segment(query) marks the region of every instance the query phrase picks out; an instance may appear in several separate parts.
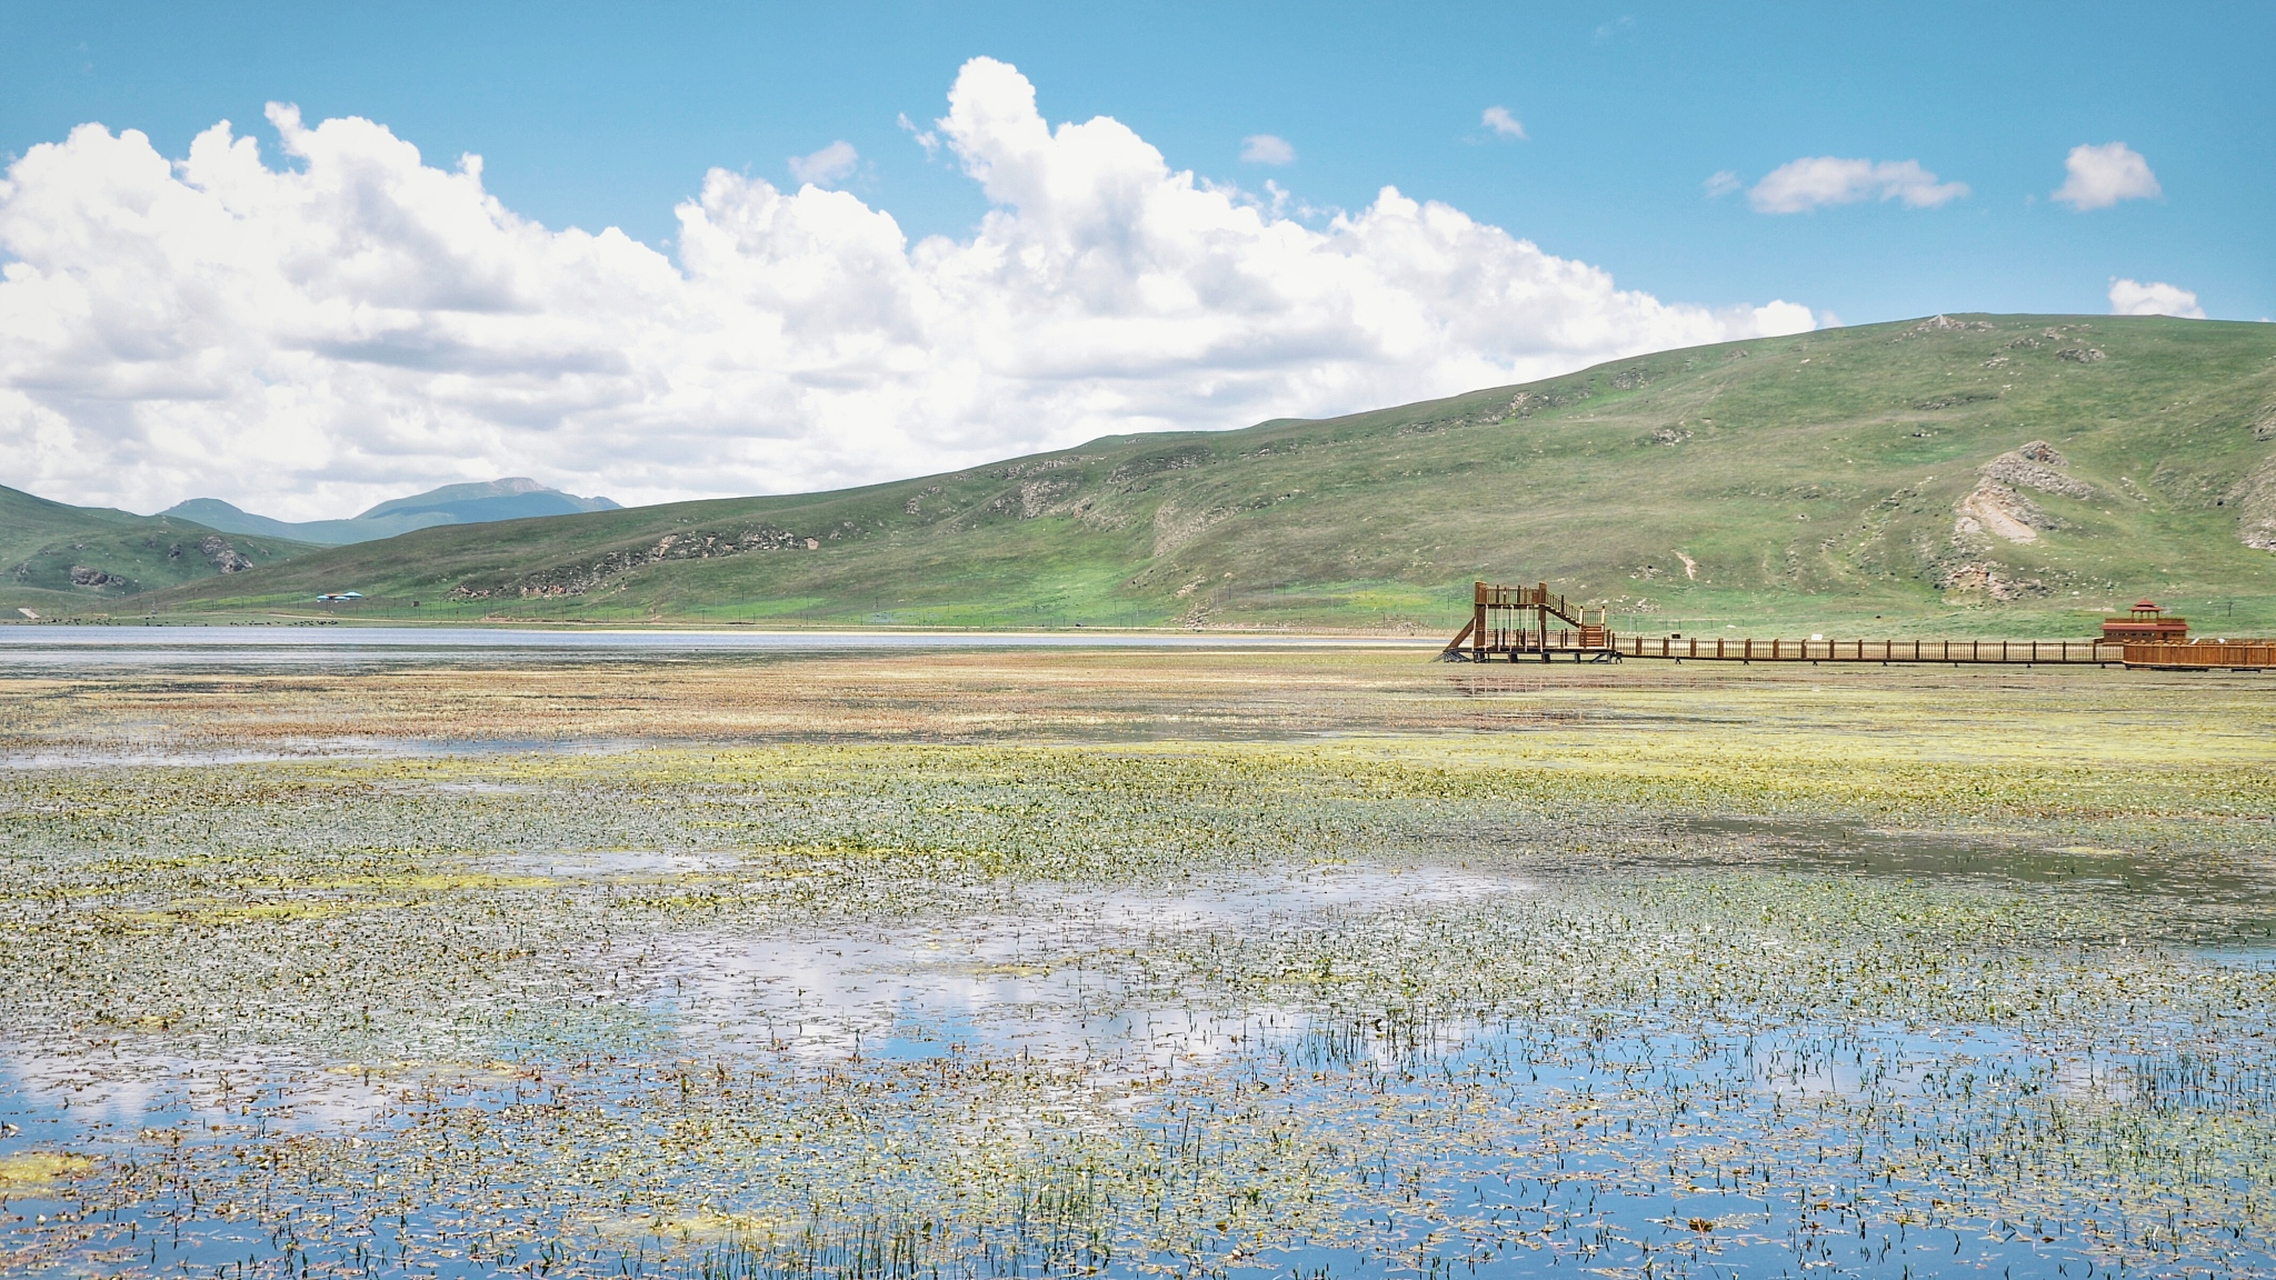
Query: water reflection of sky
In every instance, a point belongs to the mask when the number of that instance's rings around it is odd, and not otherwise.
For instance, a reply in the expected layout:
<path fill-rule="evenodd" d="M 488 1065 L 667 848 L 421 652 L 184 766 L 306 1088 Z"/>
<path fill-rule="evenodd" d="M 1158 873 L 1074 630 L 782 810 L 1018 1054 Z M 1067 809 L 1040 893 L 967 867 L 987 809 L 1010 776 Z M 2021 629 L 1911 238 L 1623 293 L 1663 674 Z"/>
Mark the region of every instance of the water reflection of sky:
<path fill-rule="evenodd" d="M 1447 867 L 1322 866 L 1140 889 L 1025 884 L 956 915 L 857 925 L 686 929 L 642 936 L 618 961 L 627 997 L 675 1037 L 664 1061 L 747 1064 L 906 1091 L 896 1067 L 959 1055 L 1031 1059 L 1078 1083 L 1036 1105 L 1032 1124 L 1066 1124 L 1097 1116 L 1166 1135 L 1242 1080 L 1271 1081 L 1271 1105 L 1296 1130 L 1332 1134 L 1364 1114 L 1385 1157 L 1349 1156 L 1363 1192 L 1346 1212 L 1379 1247 L 1363 1250 L 1292 1241 L 1227 1265 L 1231 1274 L 1413 1275 L 1433 1252 L 1489 1277 L 1589 1270 L 1636 1275 L 2053 1273 L 2093 1275 L 2086 1243 L 2015 1222 L 1905 1225 L 1891 1207 L 1937 1190 L 1910 1174 L 1873 1183 L 1875 1161 L 1942 1139 L 1940 1125 L 1983 1097 L 2049 1092 L 2091 1108 L 2126 1103 L 2158 1067 L 1997 1027 L 1659 1025 L 1648 1009 L 1618 1010 L 1620 1028 L 1591 1038 L 1537 1025 L 1444 1021 L 1394 1037 L 1290 998 L 1233 999 L 1135 982 L 1122 958 L 1197 937 L 1298 927 L 1335 914 L 1429 907 L 1490 911 L 1496 901 L 1556 890 L 1520 877 Z M 640 1065 L 572 1065 L 573 1048 L 499 1045 L 510 1062 L 355 1064 L 263 1046 L 238 1057 L 170 1058 L 115 1039 L 11 1047 L 0 1059 L 0 1152 L 89 1152 L 117 1166 L 181 1143 L 215 1161 L 283 1134 L 353 1138 L 381 1152 L 392 1133 L 452 1108 L 482 1108 L 534 1150 L 552 1139 L 511 1129 L 510 1110 L 540 1086 L 522 1075 L 571 1076 L 615 1107 L 638 1110 L 655 1081 Z M 68 1216 L 69 1188 L 21 1188 L 0 1237 L 25 1274 L 84 1275 L 97 1252 L 152 1272 L 257 1261 L 254 1271 L 281 1274 L 313 1256 L 319 1269 L 471 1276 L 534 1266 L 528 1251 L 479 1265 L 447 1244 L 483 1208 L 386 1190 L 408 1157 L 399 1151 L 371 1163 L 361 1186 L 303 1186 L 310 1214 L 400 1204 L 395 1221 L 361 1228 L 396 1260 L 374 1266 L 347 1241 L 280 1236 L 170 1190 L 146 1197 L 97 1230 Z M 574 881 L 643 880 L 722 870 L 734 856 L 620 850 L 499 856 L 497 869 Z M 592 1205 L 515 1203 L 508 1187 L 498 1203 L 595 1248 L 664 1249 L 667 1238 L 577 1224 Z M 1485 1109 L 1452 1141 L 1432 1128 L 1450 1097 Z M 1801 1185 L 1756 1179 L 1756 1169 L 1805 1167 L 1814 1140 L 1824 1180 Z M 2271 1260 L 2255 1236 L 2223 1261 L 2232 1273 L 2264 1272 Z M 1129 1277 L 1186 1259 L 1131 1252 L 1105 1267 Z M 779 1212 L 757 1192 L 711 1206 L 721 1214 Z M 971 1116 L 948 1105 L 929 1141 L 953 1141 Z M 85 1248 L 57 1247 L 65 1220 L 90 1234 Z"/>
<path fill-rule="evenodd" d="M 1169 935 L 1264 930 L 1325 911 L 1454 904 L 1532 890 L 1522 879 L 1440 867 L 1391 871 L 1372 868 L 1316 867 L 1274 870 L 1233 882 L 1150 892 L 1030 884 L 998 907 L 954 917 L 826 931 L 759 934 L 697 930 L 641 943 L 657 988 L 658 1009 L 690 1043 L 708 1050 L 784 1050 L 818 1060 L 852 1055 L 933 1056 L 957 1047 L 1094 1063 L 1107 1075 L 1140 1074 L 1215 1060 L 1301 1028 L 1295 1009 L 1251 1000 L 1236 1008 L 1215 1008 L 1185 992 L 1132 992 L 1117 965 L 1086 964 L 1088 959 L 1156 947 Z"/>

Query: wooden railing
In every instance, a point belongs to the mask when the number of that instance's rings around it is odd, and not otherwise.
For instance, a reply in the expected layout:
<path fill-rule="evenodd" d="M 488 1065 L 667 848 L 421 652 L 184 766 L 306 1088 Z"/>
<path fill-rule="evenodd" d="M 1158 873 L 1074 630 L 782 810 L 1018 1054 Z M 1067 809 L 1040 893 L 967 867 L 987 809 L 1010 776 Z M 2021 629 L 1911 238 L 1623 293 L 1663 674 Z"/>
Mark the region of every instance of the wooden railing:
<path fill-rule="evenodd" d="M 1493 656 L 1559 654 L 1684 661 L 2005 664 L 2107 664 L 2225 667 L 2276 667 L 2276 645 L 2120 645 L 2095 641 L 1929 640 L 1836 640 L 1622 636 L 1595 625 L 1546 631 L 1489 625 L 1482 633 L 1467 628 L 1447 649 L 1467 648 L 1479 662 Z"/>
<path fill-rule="evenodd" d="M 1601 628 L 1593 626 L 1575 629 L 1554 629 L 1545 633 L 1534 629 L 1489 626 L 1480 650 L 1489 653 L 1504 653 L 1508 652 L 1541 653 L 1545 642 L 1548 649 L 1555 652 L 1608 649 L 1612 638 Z M 1457 644 L 1449 647 L 1462 647 L 1458 636 Z"/>
<path fill-rule="evenodd" d="M 2127 643 L 2122 646 L 2124 663 L 2131 667 L 2153 667 L 2197 669 L 2222 668 L 2249 670 L 2276 668 L 2276 640 L 2200 641 L 2179 643 Z"/>
<path fill-rule="evenodd" d="M 1480 581 L 1474 585 L 1474 608 L 1481 612 L 1488 609 L 1543 610 L 1577 626 L 1588 624 L 1588 613 L 1595 612 L 1598 626 L 1605 621 L 1606 608 L 1591 610 L 1584 606 L 1574 604 L 1561 594 L 1549 591 L 1545 583 L 1528 586 L 1513 586 L 1490 584 Z"/>
<path fill-rule="evenodd" d="M 2122 661 L 2122 646 L 2092 641 L 1924 640 L 1837 640 L 1670 637 L 1650 638 L 1632 636 L 1615 638 L 1610 650 L 1625 657 L 1689 660 L 1920 663 L 2090 664 Z"/>

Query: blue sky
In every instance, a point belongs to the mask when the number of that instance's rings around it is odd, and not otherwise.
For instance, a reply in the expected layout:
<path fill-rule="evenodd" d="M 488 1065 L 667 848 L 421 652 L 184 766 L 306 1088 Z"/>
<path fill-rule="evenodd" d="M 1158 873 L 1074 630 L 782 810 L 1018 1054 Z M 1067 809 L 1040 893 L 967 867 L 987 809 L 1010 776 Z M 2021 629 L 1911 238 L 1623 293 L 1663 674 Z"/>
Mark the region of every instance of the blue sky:
<path fill-rule="evenodd" d="M 917 235 L 966 227 L 987 204 L 950 166 L 928 160 L 895 119 L 930 120 L 958 63 L 980 53 L 1014 62 L 1036 82 L 1047 119 L 1114 115 L 1163 150 L 1172 165 L 1231 182 L 1271 177 L 1313 205 L 1358 208 L 1383 184 L 1448 203 L 1657 294 L 1712 304 L 1785 296 L 1856 322 L 1962 309 L 2102 312 L 2110 277 L 2166 280 L 2193 291 L 2215 318 L 2257 319 L 2276 310 L 2276 98 L 2267 61 L 2276 48 L 2276 6 L 2268 5 L 1152 5 L 65 5 L 9 3 L 0 53 L 0 148 L 13 156 L 86 120 L 142 129 L 169 155 L 219 118 L 258 130 L 265 101 L 294 101 L 310 117 L 366 115 L 437 157 L 479 152 L 491 191 L 547 225 L 614 226 L 659 245 L 673 234 L 671 211 L 715 165 L 787 182 L 785 159 L 845 139 L 863 158 L 850 187 Z M 1971 194 L 1937 210 L 1868 203 L 1781 217 L 1702 197 L 1702 181 L 1725 169 L 1752 180 L 1796 156 L 1913 159 Z M 2164 196 L 2083 213 L 2049 202 L 2073 145 L 2123 140 L 2152 164 Z M 1240 162 L 1242 138 L 1261 132 L 1288 139 L 1298 159 L 1279 171 Z M 1529 140 L 1496 144 L 1478 122 L 1487 105 L 1507 106 Z"/>
<path fill-rule="evenodd" d="M 2276 314 L 2276 94 L 2268 89 L 2276 5 L 1708 6 L 1335 5 L 31 4 L 0 0 L 0 147 L 17 179 L 0 206 L 0 322 L 0 461 L 61 497 L 155 505 L 198 494 L 247 498 L 281 514 L 332 515 L 414 486 L 514 472 L 634 500 L 851 483 L 1131 429 L 1231 426 L 1282 413 L 1329 413 L 1535 376 L 1650 347 L 1962 310 L 2109 313 L 2115 304 L 2252 321 Z M 1038 151 L 1035 127 L 1113 120 Z M 259 158 L 219 163 L 226 142 L 245 138 Z M 944 132 L 954 85 L 971 118 Z M 568 234 L 617 227 L 638 246 Z M 318 280 L 310 255 L 350 264 Z M 1101 252 L 1129 271 L 1102 284 Z"/>

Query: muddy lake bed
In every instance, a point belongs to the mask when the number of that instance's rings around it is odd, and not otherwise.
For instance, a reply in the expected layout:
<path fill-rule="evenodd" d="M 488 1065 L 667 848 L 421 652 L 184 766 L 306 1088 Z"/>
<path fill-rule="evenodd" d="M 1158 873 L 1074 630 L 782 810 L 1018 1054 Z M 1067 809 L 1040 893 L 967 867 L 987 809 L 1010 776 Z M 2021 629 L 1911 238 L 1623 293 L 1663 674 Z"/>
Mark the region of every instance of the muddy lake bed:
<path fill-rule="evenodd" d="M 200 647 L 155 645 L 82 663 L 55 654 L 0 669 L 0 1268 L 34 1276 L 544 1275 L 2276 1275 L 2276 676 L 2086 670 L 1446 666 L 1400 648 L 920 647 L 893 651 L 371 650 L 222 662 Z"/>

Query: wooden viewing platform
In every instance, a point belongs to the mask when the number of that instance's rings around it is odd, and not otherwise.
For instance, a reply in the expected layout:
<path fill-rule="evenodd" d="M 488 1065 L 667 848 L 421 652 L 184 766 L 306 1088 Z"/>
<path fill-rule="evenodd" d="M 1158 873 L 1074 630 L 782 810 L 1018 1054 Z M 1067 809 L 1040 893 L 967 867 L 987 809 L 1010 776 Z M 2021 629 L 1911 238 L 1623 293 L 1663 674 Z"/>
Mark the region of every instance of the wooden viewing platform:
<path fill-rule="evenodd" d="M 1475 589 L 1473 619 L 1443 649 L 1441 659 L 1453 661 L 1552 661 L 1565 656 L 1577 662 L 1615 662 L 1630 658 L 1705 661 L 1911 664 L 2120 665 L 2130 668 L 2253 671 L 2276 668 L 2276 640 L 2189 641 L 2176 636 L 2059 640 L 1854 640 L 1619 635 L 1608 627 L 1606 610 L 1577 605 L 1543 585 L 1511 587 L 1478 582 Z M 1551 628 L 1552 617 L 1569 625 Z"/>

